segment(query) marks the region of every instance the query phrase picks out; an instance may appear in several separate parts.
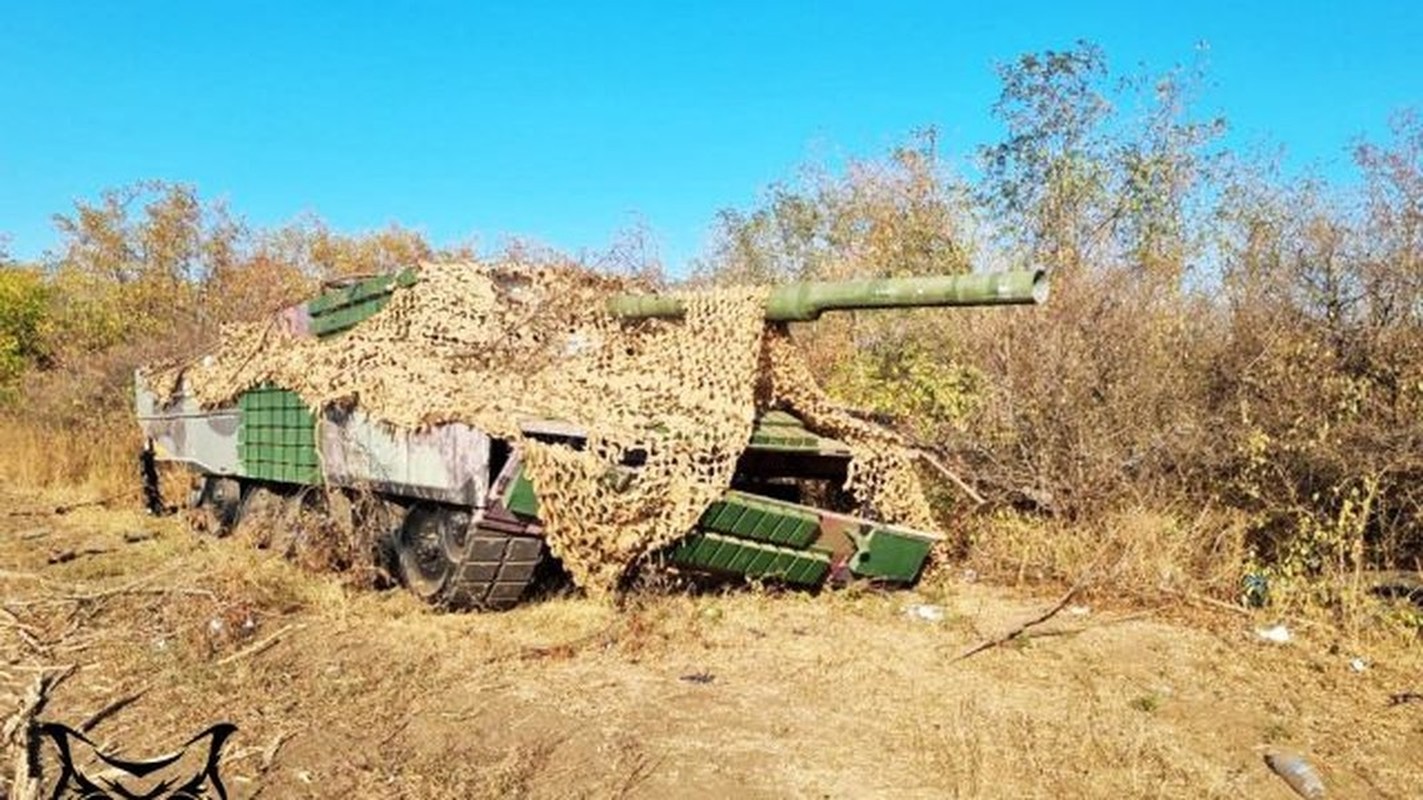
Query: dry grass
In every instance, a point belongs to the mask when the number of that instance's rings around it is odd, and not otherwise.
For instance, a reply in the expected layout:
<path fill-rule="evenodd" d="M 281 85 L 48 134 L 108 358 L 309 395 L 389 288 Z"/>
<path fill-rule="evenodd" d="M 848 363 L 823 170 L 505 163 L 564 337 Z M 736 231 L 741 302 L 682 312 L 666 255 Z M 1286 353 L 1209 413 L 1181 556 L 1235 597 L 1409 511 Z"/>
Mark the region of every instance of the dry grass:
<path fill-rule="evenodd" d="M 130 419 L 115 421 L 97 419 L 80 427 L 39 423 L 33 420 L 0 414 L 0 451 L 6 454 L 0 461 L 0 479 L 19 486 L 48 489 L 69 488 L 95 492 L 105 497 L 138 496 L 138 454 L 142 443 L 136 424 Z"/>
<path fill-rule="evenodd" d="M 1071 582 L 1091 572 L 1095 584 L 1117 593 L 1151 600 L 1166 592 L 1187 592 L 1229 600 L 1238 597 L 1247 560 L 1245 521 L 1233 513 L 1202 513 L 1186 518 L 1141 508 L 1106 514 L 1100 520 L 1076 524 L 1003 512 L 967 523 L 961 546 L 966 555 L 965 565 L 983 574 L 1020 585 Z"/>
<path fill-rule="evenodd" d="M 1265 579 L 1267 612 L 1295 619 L 1353 644 L 1390 642 L 1402 647 L 1417 646 L 1423 636 L 1423 611 L 1376 596 L 1362 569 L 1331 569 L 1317 575 L 1284 577 L 1252 560 L 1249 544 L 1250 519 L 1229 509 L 1184 516 L 1138 508 L 1104 515 L 1099 519 L 1075 524 L 1005 512 L 965 523 L 959 546 L 965 557 L 945 571 L 964 570 L 988 579 L 1027 589 L 1083 583 L 1083 597 L 1121 607 L 1138 607 L 1183 602 L 1245 614 L 1247 576 Z"/>
<path fill-rule="evenodd" d="M 54 517 L 55 497 L 1 487 L 0 567 L 6 605 L 44 649 L 31 648 L 12 625 L 0 623 L 4 692 L 13 692 L 46 663 L 79 663 L 79 671 L 57 691 L 44 717 L 74 723 L 123 695 L 149 686 L 142 698 L 97 725 L 95 735 L 133 755 L 156 753 L 219 718 L 239 725 L 224 772 L 237 796 L 568 797 L 909 797 L 1288 796 L 1260 759 L 1262 746 L 1288 746 L 1309 753 L 1337 796 L 1408 797 L 1422 776 L 1423 738 L 1416 705 L 1388 706 L 1390 693 L 1416 689 L 1423 658 L 1416 646 L 1342 643 L 1331 630 L 1292 621 L 1298 638 L 1284 648 L 1263 644 L 1252 631 L 1276 620 L 1172 606 L 1148 615 L 1101 605 L 1062 613 L 1024 638 L 953 664 L 955 654 L 1036 614 L 1046 601 L 940 575 L 914 592 L 648 592 L 619 609 L 575 597 L 557 597 L 501 614 L 433 614 L 401 592 L 360 591 L 234 541 L 193 538 L 174 520 L 153 520 L 131 511 L 85 508 Z M 51 550 L 90 542 L 113 551 L 50 566 Z M 905 616 L 910 603 L 937 603 L 946 613 L 939 623 Z M 159 534 L 128 545 L 122 535 L 139 527 Z M 1348 667 L 1355 656 L 1371 662 L 1363 673 Z"/>

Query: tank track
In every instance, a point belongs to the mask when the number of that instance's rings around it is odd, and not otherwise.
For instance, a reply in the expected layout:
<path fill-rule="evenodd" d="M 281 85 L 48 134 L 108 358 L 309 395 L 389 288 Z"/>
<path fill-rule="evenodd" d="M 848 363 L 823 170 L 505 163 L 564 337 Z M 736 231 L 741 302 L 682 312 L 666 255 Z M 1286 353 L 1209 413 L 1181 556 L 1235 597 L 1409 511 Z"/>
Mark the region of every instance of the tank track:
<path fill-rule="evenodd" d="M 539 523 L 522 520 L 500 505 L 489 508 L 469 529 L 463 557 L 451 570 L 440 593 L 440 604 L 453 608 L 477 608 L 504 610 L 512 607 L 520 601 L 539 575 L 539 568 L 545 560 L 546 548 Z"/>

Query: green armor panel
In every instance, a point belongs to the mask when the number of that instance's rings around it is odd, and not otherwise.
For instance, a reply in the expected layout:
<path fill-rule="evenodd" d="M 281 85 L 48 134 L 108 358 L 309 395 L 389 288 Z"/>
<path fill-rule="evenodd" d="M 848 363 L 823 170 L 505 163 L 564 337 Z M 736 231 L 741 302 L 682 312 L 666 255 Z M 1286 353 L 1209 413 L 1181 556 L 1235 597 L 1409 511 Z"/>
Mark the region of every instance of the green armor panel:
<path fill-rule="evenodd" d="M 315 438 L 315 417 L 297 394 L 271 386 L 261 386 L 248 391 L 239 397 L 238 455 L 241 472 L 246 477 L 279 482 L 317 484 L 323 481 Z"/>

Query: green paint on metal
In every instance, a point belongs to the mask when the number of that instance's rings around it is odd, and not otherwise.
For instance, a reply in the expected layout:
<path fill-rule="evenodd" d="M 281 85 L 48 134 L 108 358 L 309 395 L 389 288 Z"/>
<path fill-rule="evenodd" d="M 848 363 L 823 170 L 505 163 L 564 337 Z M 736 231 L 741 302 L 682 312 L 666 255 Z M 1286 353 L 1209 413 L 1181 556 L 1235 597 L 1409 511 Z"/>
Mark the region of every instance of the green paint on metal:
<path fill-rule="evenodd" d="M 730 491 L 705 509 L 698 523 L 699 529 L 799 549 L 807 547 L 819 537 L 819 519 L 814 511 L 802 506 L 735 491 Z"/>
<path fill-rule="evenodd" d="M 240 472 L 246 477 L 279 482 L 310 484 L 322 483 L 322 476 L 315 436 L 315 417 L 296 393 L 264 384 L 239 395 L 238 455 Z"/>
<path fill-rule="evenodd" d="M 893 526 L 870 523 L 865 530 L 857 534 L 850 534 L 857 544 L 857 550 L 848 563 L 851 573 L 859 577 L 910 583 L 917 578 L 932 547 L 941 538 L 930 534 Z"/>
<path fill-rule="evenodd" d="M 830 569 L 832 555 L 829 551 L 818 548 L 798 550 L 702 531 L 698 531 L 681 540 L 668 556 L 673 564 L 694 569 L 742 574 L 749 577 L 775 579 L 802 585 L 818 585 L 824 581 Z"/>
<path fill-rule="evenodd" d="M 539 508 L 537 495 L 532 483 L 522 469 L 513 481 L 504 500 L 506 507 L 513 512 L 530 517 L 537 517 Z"/>
<path fill-rule="evenodd" d="M 768 411 L 757 420 L 751 437 L 749 446 L 756 449 L 773 450 L 819 452 L 822 448 L 822 439 L 805 428 L 803 423 L 794 416 L 783 411 Z M 840 443 L 828 440 L 829 444 L 837 445 Z"/>
<path fill-rule="evenodd" d="M 816 319 L 827 310 L 939 306 L 974 306 L 1043 303 L 1048 297 L 1048 284 L 1045 271 L 1018 271 L 959 275 L 816 282 L 796 282 L 773 287 L 766 301 L 765 319 L 769 321 L 807 321 Z M 682 298 L 674 295 L 618 295 L 607 302 L 609 313 L 628 318 L 661 317 L 681 317 L 685 312 Z"/>
<path fill-rule="evenodd" d="M 328 291 L 308 302 L 307 308 L 310 315 L 312 333 L 319 337 L 331 336 L 345 331 L 384 308 L 395 288 L 412 286 L 417 280 L 414 270 L 405 270 L 399 273 L 376 276 Z"/>

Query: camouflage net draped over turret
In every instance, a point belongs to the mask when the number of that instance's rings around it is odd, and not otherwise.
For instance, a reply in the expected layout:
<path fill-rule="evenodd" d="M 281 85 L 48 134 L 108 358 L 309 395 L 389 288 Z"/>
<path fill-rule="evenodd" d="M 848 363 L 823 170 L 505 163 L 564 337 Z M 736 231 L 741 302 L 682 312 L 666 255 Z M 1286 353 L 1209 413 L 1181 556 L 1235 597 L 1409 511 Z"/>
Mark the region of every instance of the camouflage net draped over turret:
<path fill-rule="evenodd" d="M 226 329 L 218 352 L 185 370 L 188 388 L 205 407 L 227 404 L 244 390 L 265 382 L 293 390 L 313 409 L 350 405 L 389 425 L 410 430 L 458 420 L 514 443 L 524 454 L 527 474 L 535 486 L 550 547 L 579 585 L 594 593 L 610 590 L 637 558 L 673 542 L 692 528 L 706 506 L 727 489 L 759 408 L 780 407 L 802 415 L 812 430 L 847 441 L 855 455 L 848 487 L 869 513 L 881 519 L 930 530 L 933 522 L 907 453 L 891 433 L 837 410 L 815 384 L 787 335 L 765 329 L 762 289 L 725 289 L 687 294 L 684 320 L 621 322 L 602 310 L 608 294 L 628 289 L 626 282 L 571 269 L 462 264 L 422 264 L 416 285 L 398 290 L 384 309 L 345 334 L 326 339 L 295 337 L 284 331 L 281 320 Z M 519 423 L 533 419 L 552 419 L 574 424 L 588 433 L 583 450 L 527 438 Z M 631 448 L 646 450 L 646 461 L 630 480 L 610 480 Z M 155 375 L 153 385 L 176 385 L 176 380 Z"/>

